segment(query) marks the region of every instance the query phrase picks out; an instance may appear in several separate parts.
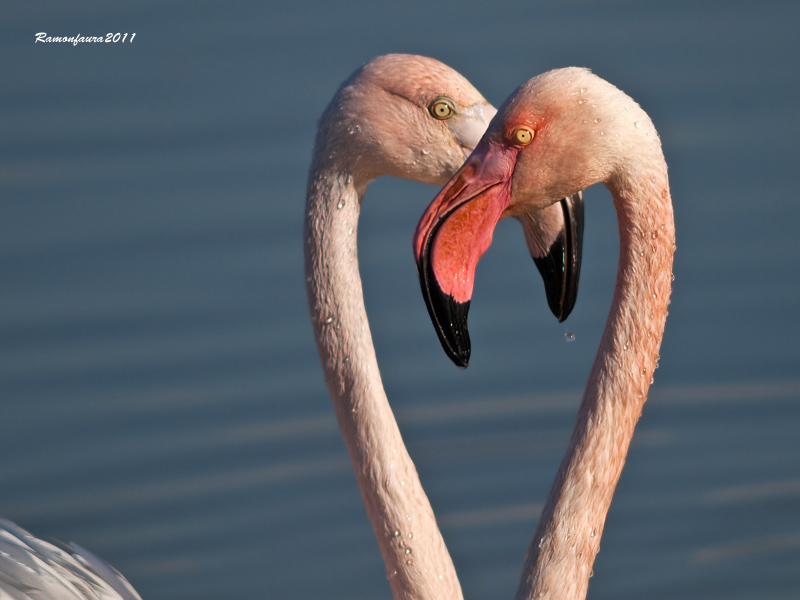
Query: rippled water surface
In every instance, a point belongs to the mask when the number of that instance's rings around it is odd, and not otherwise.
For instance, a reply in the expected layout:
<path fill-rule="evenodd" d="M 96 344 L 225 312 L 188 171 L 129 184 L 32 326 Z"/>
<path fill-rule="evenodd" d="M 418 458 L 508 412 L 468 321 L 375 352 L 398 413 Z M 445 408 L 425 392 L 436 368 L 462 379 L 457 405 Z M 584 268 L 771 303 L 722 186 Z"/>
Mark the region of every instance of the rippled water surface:
<path fill-rule="evenodd" d="M 464 74 L 496 105 L 522 81 L 551 67 L 585 65 L 631 94 L 650 113 L 661 133 L 670 170 L 678 239 L 674 291 L 659 368 L 610 512 L 589 598 L 784 599 L 800 598 L 800 204 L 797 200 L 800 75 L 797 2 L 652 2 L 571 0 L 497 4 L 462 1 L 397 3 L 136 2 L 18 3 L 4 8 L 0 28 L 3 62 L 0 97 L 0 514 L 43 536 L 76 541 L 113 562 L 147 599 L 391 598 L 379 554 L 325 390 L 306 309 L 301 239 L 305 183 L 317 119 L 342 80 L 367 59 L 390 51 L 436 56 Z M 604 324 L 614 284 L 618 246 L 614 209 L 603 187 L 587 191 L 585 254 L 577 307 L 567 323 L 555 323 L 515 222 L 502 222 L 479 269 L 470 318 L 474 354 L 468 371 L 457 370 L 442 353 L 422 301 L 409 245 L 414 226 L 436 189 L 386 178 L 370 186 L 358 234 L 366 299 L 384 382 L 469 599 L 511 598 L 538 514 L 569 437 L 578 401 Z M 136 32 L 134 44 L 33 44 L 38 31 L 60 36 Z"/>

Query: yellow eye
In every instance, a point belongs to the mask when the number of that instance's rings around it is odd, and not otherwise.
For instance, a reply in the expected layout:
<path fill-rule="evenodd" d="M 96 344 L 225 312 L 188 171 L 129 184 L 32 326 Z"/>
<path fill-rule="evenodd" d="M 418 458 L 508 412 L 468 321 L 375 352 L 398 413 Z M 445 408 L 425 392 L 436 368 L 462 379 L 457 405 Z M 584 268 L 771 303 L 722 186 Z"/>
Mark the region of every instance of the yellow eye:
<path fill-rule="evenodd" d="M 534 137 L 534 131 L 527 128 L 522 127 L 517 129 L 511 134 L 512 142 L 521 145 L 527 145 L 531 142 Z"/>
<path fill-rule="evenodd" d="M 453 102 L 447 98 L 437 98 L 430 104 L 429 109 L 431 115 L 435 118 L 441 120 L 445 120 L 451 117 L 454 113 Z"/>

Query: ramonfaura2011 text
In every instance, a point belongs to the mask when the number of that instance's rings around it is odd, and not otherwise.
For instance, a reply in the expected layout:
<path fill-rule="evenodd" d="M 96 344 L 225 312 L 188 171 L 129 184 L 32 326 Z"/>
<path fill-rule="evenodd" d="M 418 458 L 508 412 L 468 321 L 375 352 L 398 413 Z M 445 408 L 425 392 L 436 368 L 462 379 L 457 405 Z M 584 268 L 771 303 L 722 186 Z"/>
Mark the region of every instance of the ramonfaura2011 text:
<path fill-rule="evenodd" d="M 51 37 L 47 36 L 46 32 L 40 32 L 35 34 L 35 43 L 72 43 L 75 47 L 80 43 L 126 43 L 124 42 L 132 43 L 137 33 L 130 34 L 130 39 L 127 40 L 129 33 L 107 33 L 104 37 L 88 36 L 83 36 L 79 35 L 68 37 Z"/>

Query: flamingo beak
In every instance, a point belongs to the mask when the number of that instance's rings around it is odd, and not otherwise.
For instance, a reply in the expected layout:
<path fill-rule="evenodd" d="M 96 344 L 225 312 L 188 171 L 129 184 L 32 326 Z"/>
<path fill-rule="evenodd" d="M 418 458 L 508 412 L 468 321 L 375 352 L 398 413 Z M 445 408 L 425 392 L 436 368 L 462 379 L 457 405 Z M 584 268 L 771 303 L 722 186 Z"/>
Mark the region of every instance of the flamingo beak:
<path fill-rule="evenodd" d="M 448 122 L 448 126 L 451 130 L 456 141 L 458 142 L 466 160 L 474 150 L 480 141 L 483 135 L 497 111 L 493 106 L 487 103 L 480 103 L 466 108 L 462 108 L 459 117 Z"/>
<path fill-rule="evenodd" d="M 569 316 L 576 302 L 582 255 L 582 245 L 584 226 L 584 207 L 581 191 L 545 209 L 516 217 L 522 225 L 529 251 L 543 279 L 548 303 L 552 312 L 561 323 Z M 556 220 L 551 219 L 555 215 L 559 215 Z"/>
<path fill-rule="evenodd" d="M 415 233 L 413 247 L 424 299 L 441 343 L 446 353 L 456 365 L 466 368 L 470 357 L 470 343 L 467 326 L 467 317 L 477 262 L 490 245 L 494 229 L 510 202 L 511 180 L 519 149 L 483 140 L 456 174 L 444 187 L 423 214 Z"/>

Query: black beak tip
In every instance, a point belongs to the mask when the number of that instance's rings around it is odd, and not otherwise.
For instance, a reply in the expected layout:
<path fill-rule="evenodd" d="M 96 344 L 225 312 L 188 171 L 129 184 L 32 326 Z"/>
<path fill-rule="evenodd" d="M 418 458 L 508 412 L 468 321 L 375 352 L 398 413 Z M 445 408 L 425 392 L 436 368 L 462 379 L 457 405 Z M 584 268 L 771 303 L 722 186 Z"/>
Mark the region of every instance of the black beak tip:
<path fill-rule="evenodd" d="M 461 368 L 468 368 L 471 351 L 471 345 L 467 325 L 467 316 L 469 308 L 469 301 L 462 303 L 458 302 L 451 296 L 442 292 L 434 282 L 434 294 L 426 298 L 429 311 L 444 351 L 454 364 Z"/>
<path fill-rule="evenodd" d="M 442 344 L 448 356 L 457 367 L 464 369 L 468 368 L 471 351 L 469 344 L 469 340 L 467 337 L 467 347 L 456 350 L 451 349 L 443 342 Z"/>
<path fill-rule="evenodd" d="M 451 295 L 442 291 L 427 261 L 423 260 L 418 266 L 418 270 L 424 299 L 431 319 L 441 344 L 446 354 L 457 367 L 464 368 L 468 367 L 471 352 L 471 347 L 467 324 L 467 319 L 470 302 L 459 302 Z"/>
<path fill-rule="evenodd" d="M 547 255 L 533 259 L 543 278 L 549 307 L 560 324 L 566 320 L 575 306 L 581 267 L 584 224 L 584 205 L 581 192 L 579 192 L 571 197 L 562 199 L 560 203 L 563 212 L 564 226 L 551 247 Z"/>

